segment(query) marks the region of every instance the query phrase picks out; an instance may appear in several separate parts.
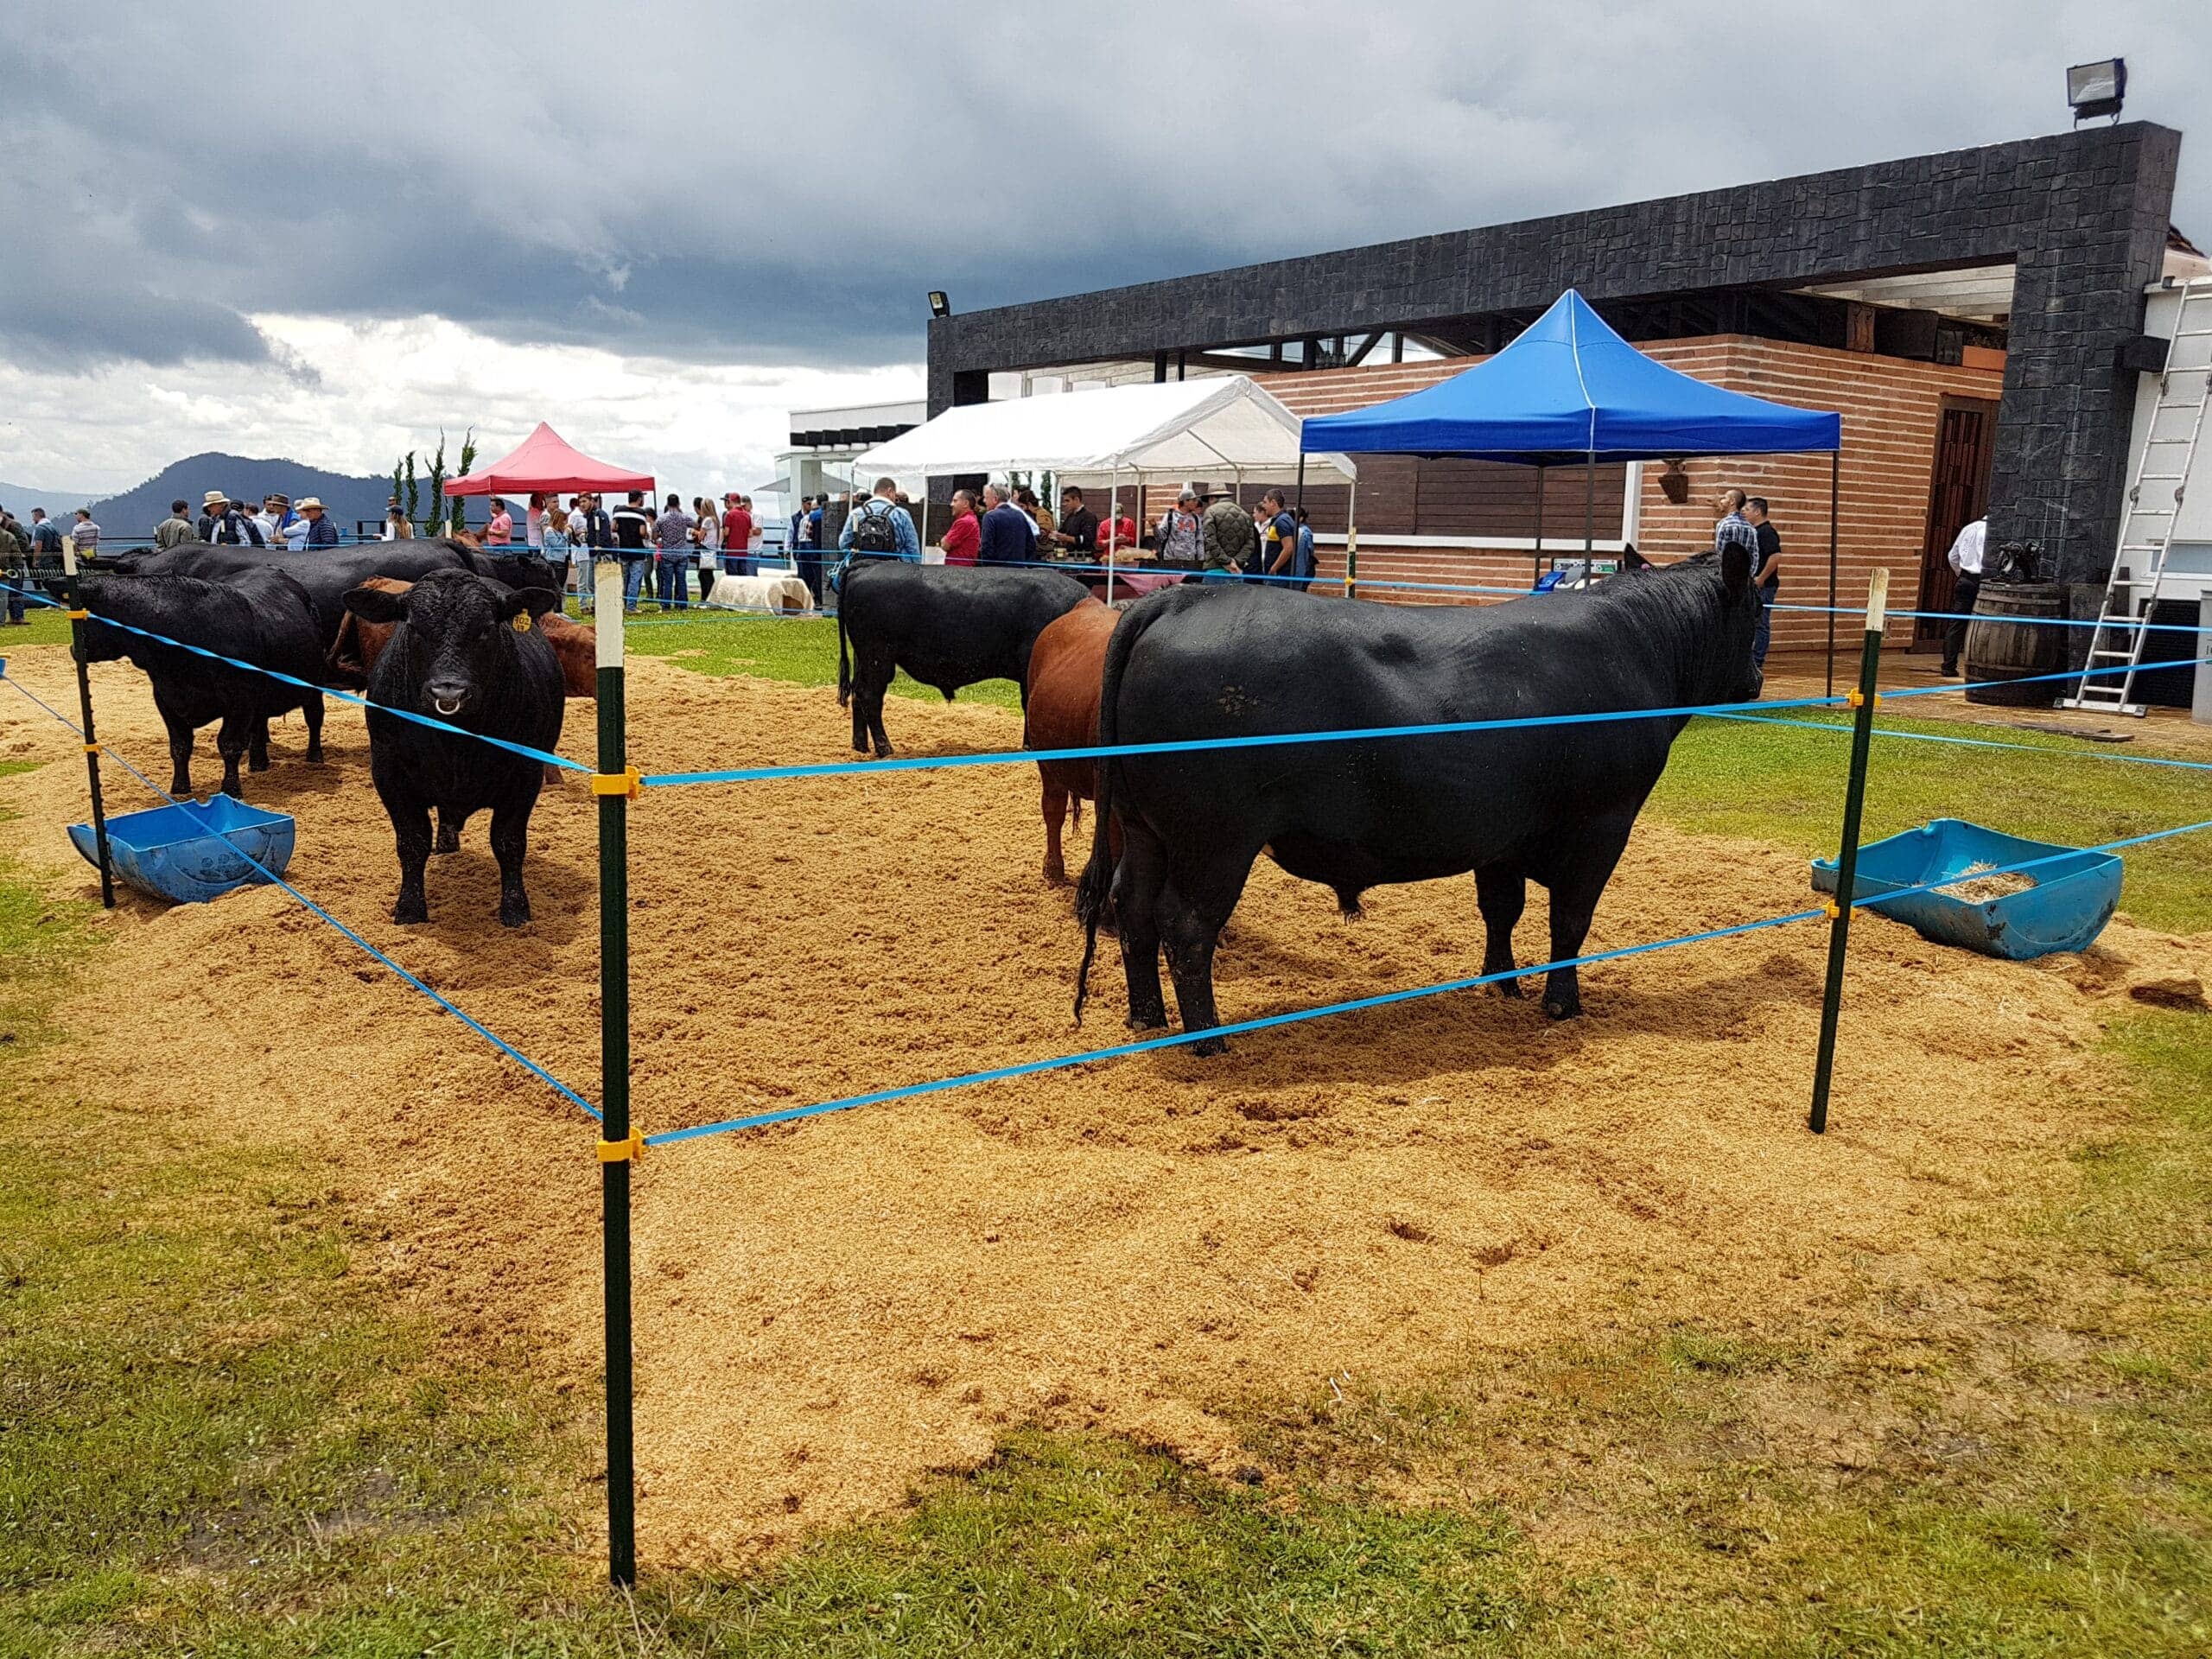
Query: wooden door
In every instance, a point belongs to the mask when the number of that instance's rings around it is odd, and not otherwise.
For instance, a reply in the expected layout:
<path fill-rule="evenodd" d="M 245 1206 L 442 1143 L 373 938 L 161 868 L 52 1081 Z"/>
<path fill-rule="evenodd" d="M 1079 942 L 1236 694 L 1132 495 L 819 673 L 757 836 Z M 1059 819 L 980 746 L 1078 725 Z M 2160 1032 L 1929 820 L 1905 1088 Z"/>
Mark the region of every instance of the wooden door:
<path fill-rule="evenodd" d="M 1948 397 L 1942 399 L 1936 438 L 1917 609 L 1924 613 L 1948 610 L 1955 581 L 1947 556 L 1961 530 L 1986 512 L 1998 404 L 1993 400 Z M 1923 617 L 1915 621 L 1915 647 L 1938 643 L 1948 624 Z"/>

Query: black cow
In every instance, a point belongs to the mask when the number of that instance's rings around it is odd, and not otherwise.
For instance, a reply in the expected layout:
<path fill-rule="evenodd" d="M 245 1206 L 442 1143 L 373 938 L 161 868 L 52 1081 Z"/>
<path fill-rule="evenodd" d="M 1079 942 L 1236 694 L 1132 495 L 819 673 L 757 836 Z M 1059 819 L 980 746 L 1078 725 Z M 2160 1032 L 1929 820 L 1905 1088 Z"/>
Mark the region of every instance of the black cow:
<path fill-rule="evenodd" d="M 177 574 L 226 582 L 249 569 L 277 569 L 296 578 L 309 594 L 321 627 L 323 649 L 327 651 L 336 640 L 346 611 L 346 594 L 375 575 L 413 582 L 437 569 L 461 569 L 491 577 L 512 588 L 556 586 L 555 575 L 543 557 L 524 548 L 494 553 L 449 538 L 427 538 L 305 550 L 186 543 L 171 549 L 126 553 L 106 566 L 124 574 Z"/>
<path fill-rule="evenodd" d="M 471 571 L 433 570 L 402 594 L 365 587 L 346 594 L 346 607 L 366 621 L 398 624 L 369 676 L 371 703 L 423 714 L 450 725 L 542 750 L 552 750 L 562 731 L 565 695 L 560 663 L 534 619 L 556 607 L 559 598 L 550 588 L 505 592 Z M 430 811 L 438 813 L 441 842 L 453 842 L 470 814 L 487 808 L 492 813 L 490 840 L 501 874 L 500 922 L 512 927 L 531 919 L 523 875 L 529 818 L 543 782 L 543 762 L 469 738 L 438 731 L 372 707 L 367 714 L 372 779 L 393 825 L 402 878 L 392 918 L 402 925 L 428 920 L 423 873 L 432 849 Z"/>
<path fill-rule="evenodd" d="M 1109 893 L 1117 912 L 1133 1028 L 1166 1025 L 1157 958 L 1163 944 L 1186 1031 L 1217 1027 L 1211 964 L 1217 938 L 1262 850 L 1292 874 L 1333 887 L 1348 914 L 1368 887 L 1474 873 L 1486 932 L 1485 974 L 1514 968 L 1511 938 L 1530 878 L 1549 888 L 1551 960 L 1572 958 L 1684 718 L 1671 716 L 1427 736 L 1112 758 L 1101 761 L 1094 849 L 1077 894 L 1086 938 L 1076 1000 L 1080 1019 L 1099 915 Z M 1756 698 L 1762 681 L 1750 653 L 1760 603 L 1742 550 L 1656 573 L 1613 579 L 1593 589 L 1482 608 L 1341 603 L 1240 585 L 1166 590 L 1133 607 L 1112 637 L 1103 671 L 1099 734 L 1105 745 L 1677 707 Z M 1575 969 L 1550 971 L 1543 1006 L 1556 1019 L 1581 1012 Z M 1125 839 L 1118 871 L 1111 868 L 1104 829 L 1119 817 Z M 1193 1046 L 1204 1054 L 1226 1046 L 1215 1038 Z"/>
<path fill-rule="evenodd" d="M 897 670 L 939 690 L 949 702 L 959 688 L 994 677 L 1014 680 L 1027 695 L 1028 661 L 1037 637 L 1052 620 L 1090 597 L 1085 584 L 1055 571 L 925 565 L 900 560 L 856 560 L 843 575 L 838 611 L 840 702 L 852 709 L 852 747 L 866 754 L 871 733 L 877 759 L 893 753 L 883 724 L 884 697 Z"/>
<path fill-rule="evenodd" d="M 181 575 L 81 577 L 77 591 L 92 613 L 312 683 L 308 689 L 214 661 L 118 627 L 86 625 L 86 654 L 90 661 L 130 660 L 147 674 L 168 733 L 174 768 L 169 792 L 181 797 L 190 793 L 190 761 L 197 728 L 219 720 L 216 745 L 224 762 L 223 791 L 243 799 L 238 760 L 245 756 L 255 772 L 269 768 L 268 720 L 295 709 L 302 710 L 308 735 L 308 760 L 321 762 L 322 696 L 312 687 L 325 673 L 314 609 L 302 585 L 283 572 L 264 568 L 221 583 Z"/>

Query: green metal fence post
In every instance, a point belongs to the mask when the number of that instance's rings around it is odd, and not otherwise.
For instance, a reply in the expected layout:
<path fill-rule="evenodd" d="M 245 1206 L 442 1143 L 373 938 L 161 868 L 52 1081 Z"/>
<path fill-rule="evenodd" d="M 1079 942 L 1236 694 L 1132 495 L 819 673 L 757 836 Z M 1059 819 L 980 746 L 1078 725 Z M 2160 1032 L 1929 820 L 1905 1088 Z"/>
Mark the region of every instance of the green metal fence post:
<path fill-rule="evenodd" d="M 1829 907 L 1831 931 L 1809 1126 L 1815 1135 L 1825 1132 L 1847 946 L 1863 804 L 1877 690 L 1880 652 L 1885 625 L 1887 569 L 1878 565 L 1870 582 L 1859 688 L 1852 696 L 1854 716 L 1847 787 L 1839 853 L 1835 897 Z"/>
<path fill-rule="evenodd" d="M 594 564 L 598 770 L 592 785 L 598 800 L 601 940 L 601 1125 L 599 1154 L 602 1172 L 604 1309 L 609 1578 L 618 1586 L 633 1586 L 636 1579 L 631 1256 L 631 1172 L 643 1144 L 630 1122 L 629 951 L 627 918 L 626 811 L 637 779 L 626 760 L 621 565 L 602 557 Z"/>
<path fill-rule="evenodd" d="M 99 766 L 100 747 L 97 739 L 90 683 L 86 639 L 87 613 L 79 602 L 77 589 L 78 566 L 73 546 L 65 539 L 63 550 L 63 594 L 72 630 L 72 654 L 75 664 L 80 705 L 80 715 L 103 905 L 111 910 L 116 903 Z"/>

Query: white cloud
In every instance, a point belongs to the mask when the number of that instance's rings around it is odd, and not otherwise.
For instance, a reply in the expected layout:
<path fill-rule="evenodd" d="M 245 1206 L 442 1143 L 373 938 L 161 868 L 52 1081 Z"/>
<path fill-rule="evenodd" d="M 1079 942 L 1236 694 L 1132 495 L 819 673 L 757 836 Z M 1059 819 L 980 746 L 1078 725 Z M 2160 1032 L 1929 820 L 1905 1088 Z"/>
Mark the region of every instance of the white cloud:
<path fill-rule="evenodd" d="M 2062 130 L 2063 66 L 2120 51 L 2133 59 L 2129 116 L 2185 126 L 2212 72 L 2212 10 L 2141 0 L 1959 0 L 1939 14 L 1904 0 L 1815 5 L 1405 0 L 1352 13 L 1322 0 L 1117 0 L 1093 8 L 1015 6 L 1011 0 L 814 0 L 799 9 L 728 0 L 635 0 L 616 11 L 570 0 L 199 1 L 12 0 L 0 9 L 0 55 L 24 85 L 68 92 L 0 100 L 1 341 L 0 477 L 150 472 L 190 447 L 296 448 L 362 471 L 439 425 L 495 424 L 517 398 L 678 466 L 765 464 L 773 409 L 866 397 L 869 376 L 760 366 L 913 362 L 922 352 L 924 291 L 943 287 L 963 308 Z M 2201 239 L 2212 233 L 2212 177 L 2194 142 L 2184 149 L 2175 217 Z M 219 105 L 195 93 L 204 63 L 245 65 Z M 656 417 L 670 384 L 684 388 L 683 411 Z M 217 404 L 238 410 L 243 430 L 214 430 Z M 668 359 L 723 364 L 701 380 Z"/>
<path fill-rule="evenodd" d="M 842 372 L 657 360 L 584 346 L 507 344 L 440 317 L 363 321 L 263 314 L 251 319 L 278 348 L 278 363 L 173 371 L 119 362 L 75 377 L 39 373 L 0 362 L 0 402 L 14 416 L 0 433 L 0 477 L 83 480 L 124 488 L 181 456 L 207 449 L 289 458 L 321 467 L 376 476 L 409 447 L 427 452 L 442 426 L 454 458 L 465 429 L 474 425 L 483 459 L 505 453 L 543 418 L 588 454 L 646 469 L 687 494 L 765 483 L 786 439 L 788 409 L 918 398 L 924 373 L 919 364 Z M 308 378 L 286 369 L 289 359 L 314 371 Z"/>

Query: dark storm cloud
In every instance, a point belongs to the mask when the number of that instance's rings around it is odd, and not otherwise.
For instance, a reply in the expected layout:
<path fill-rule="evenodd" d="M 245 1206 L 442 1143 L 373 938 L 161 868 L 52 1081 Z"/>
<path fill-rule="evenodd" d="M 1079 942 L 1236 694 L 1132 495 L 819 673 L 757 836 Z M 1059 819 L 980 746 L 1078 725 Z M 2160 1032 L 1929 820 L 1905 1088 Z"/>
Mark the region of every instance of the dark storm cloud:
<path fill-rule="evenodd" d="M 0 45 L 41 93 L 0 105 L 0 219 L 35 242 L 0 265 L 0 346 L 38 363 L 262 361 L 270 348 L 247 315 L 447 316 L 512 341 L 575 343 L 715 363 L 852 365 L 918 357 L 926 288 L 945 287 L 961 308 L 2043 130 L 2064 124 L 2058 73 L 2070 57 L 2135 54 L 2134 113 L 2180 125 L 2212 61 L 2207 22 L 2174 8 L 1981 5 L 1971 56 L 1854 52 L 1824 16 L 1742 6 L 1507 8 L 1424 0 L 1347 20 L 1340 8 L 1222 0 L 1112 6 L 1105 53 L 1097 15 L 1046 16 L 976 0 L 915 9 L 823 1 L 804 12 L 655 3 L 624 9 L 619 43 L 602 10 L 493 0 L 464 14 L 415 3 L 160 6 L 143 0 L 21 0 L 0 16 Z M 2177 217 L 2212 231 L 2212 203 L 2190 158 Z M 1858 32 L 1911 31 L 1912 10 L 1872 7 Z"/>

